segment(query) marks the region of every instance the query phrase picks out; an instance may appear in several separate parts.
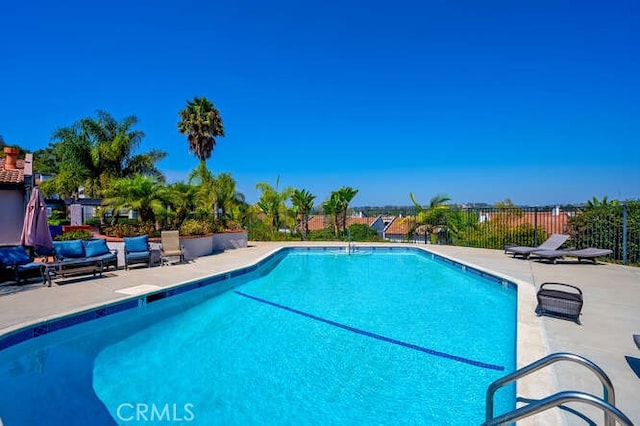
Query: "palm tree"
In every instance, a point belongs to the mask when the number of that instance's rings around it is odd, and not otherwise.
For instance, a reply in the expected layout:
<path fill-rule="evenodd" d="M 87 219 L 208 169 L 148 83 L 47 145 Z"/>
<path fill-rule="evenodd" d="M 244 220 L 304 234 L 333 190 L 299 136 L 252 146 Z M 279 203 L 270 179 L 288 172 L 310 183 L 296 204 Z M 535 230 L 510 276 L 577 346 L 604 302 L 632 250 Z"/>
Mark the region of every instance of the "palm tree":
<path fill-rule="evenodd" d="M 216 143 L 215 137 L 224 137 L 224 130 L 221 116 L 219 112 L 207 98 L 203 97 L 194 97 L 193 101 L 187 101 L 187 106 L 179 112 L 180 120 L 178 123 L 178 128 L 181 133 L 187 135 L 189 146 L 189 151 L 195 155 L 201 162 L 205 162 L 211 155 Z"/>
<path fill-rule="evenodd" d="M 291 201 L 293 205 L 297 210 L 298 218 L 301 224 L 305 224 L 303 225 L 302 240 L 306 239 L 309 233 L 309 229 L 308 225 L 309 215 L 313 207 L 313 200 L 317 197 L 305 189 L 299 190 L 295 189 L 291 196 Z"/>
<path fill-rule="evenodd" d="M 116 212 L 122 209 L 129 209 L 137 211 L 139 215 L 139 221 L 143 223 L 147 222 L 151 222 L 155 223 L 157 213 L 161 213 L 169 198 L 163 183 L 151 177 L 142 175 L 137 175 L 132 178 L 124 178 L 114 181 L 111 187 L 107 192 L 108 198 L 104 199 L 102 204 L 111 208 Z"/>
<path fill-rule="evenodd" d="M 338 197 L 340 201 L 340 205 L 341 209 L 340 211 L 342 219 L 342 229 L 343 233 L 346 233 L 347 227 L 347 216 L 349 205 L 358 192 L 359 191 L 350 187 L 341 187 L 337 192 Z"/>
<path fill-rule="evenodd" d="M 337 236 L 340 230 L 343 234 L 346 233 L 346 222 L 349 204 L 358 192 L 359 191 L 350 187 L 342 187 L 338 190 L 332 192 L 329 199 L 323 204 L 323 208 L 326 213 L 333 216 L 334 228 Z"/>
<path fill-rule="evenodd" d="M 448 207 L 444 204 L 451 199 L 446 194 L 438 194 L 431 198 L 429 205 L 425 208 L 417 202 L 413 193 L 410 193 L 410 197 L 416 208 L 417 212 L 415 221 L 412 225 L 408 233 L 410 236 L 420 229 L 424 230 L 425 234 L 432 234 L 436 227 L 437 227 L 445 224 Z"/>
<path fill-rule="evenodd" d="M 256 204 L 257 209 L 271 219 L 271 227 L 272 231 L 276 231 L 280 229 L 281 222 L 281 218 L 286 216 L 286 200 L 290 198 L 293 192 L 293 188 L 288 187 L 279 192 L 278 190 L 279 182 L 279 177 L 277 178 L 275 188 L 267 183 L 261 182 L 256 185 L 256 189 L 262 190 L 261 198 Z"/>
<path fill-rule="evenodd" d="M 236 182 L 230 173 L 220 173 L 215 180 L 216 208 L 215 214 L 217 219 L 220 220 L 225 228 L 229 220 L 241 221 L 241 218 L 237 215 L 241 212 L 242 208 L 237 208 L 247 203 L 243 194 L 237 191 L 236 186 Z"/>
<path fill-rule="evenodd" d="M 147 153 L 134 155 L 133 153 L 140 144 L 145 133 L 131 128 L 138 122 L 136 116 L 128 116 L 120 122 L 104 111 L 98 111 L 97 118 L 83 118 L 70 126 L 56 130 L 52 136 L 53 141 L 50 145 L 53 161 L 58 167 L 56 176 L 42 185 L 43 192 L 48 194 L 77 195 L 79 187 L 83 187 L 86 195 L 100 197 L 104 189 L 108 188 L 113 180 L 132 177 L 138 174 L 150 175 L 161 181 L 165 179 L 155 164 L 167 154 L 158 150 L 151 150 Z"/>
<path fill-rule="evenodd" d="M 192 170 L 188 178 L 188 183 L 196 186 L 195 196 L 194 200 L 196 209 L 199 210 L 212 217 L 217 209 L 216 184 L 215 177 L 207 167 L 205 162 L 201 161 L 196 168 Z"/>

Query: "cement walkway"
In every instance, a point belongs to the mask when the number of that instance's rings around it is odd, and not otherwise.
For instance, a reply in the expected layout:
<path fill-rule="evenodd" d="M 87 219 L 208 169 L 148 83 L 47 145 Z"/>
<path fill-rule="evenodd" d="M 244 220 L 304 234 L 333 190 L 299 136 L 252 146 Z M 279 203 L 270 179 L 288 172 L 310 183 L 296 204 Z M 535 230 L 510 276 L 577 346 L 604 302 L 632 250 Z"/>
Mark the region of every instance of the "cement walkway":
<path fill-rule="evenodd" d="M 609 375 L 616 389 L 616 405 L 635 423 L 640 423 L 640 350 L 633 344 L 632 335 L 640 332 L 640 269 L 611 264 L 565 263 L 553 264 L 514 259 L 500 251 L 446 246 L 420 246 L 431 251 L 496 274 L 516 282 L 519 287 L 518 340 L 518 367 L 554 352 L 571 352 L 585 357 L 596 363 Z M 102 305 L 130 297 L 115 291 L 141 285 L 165 287 L 250 265 L 287 243 L 250 243 L 250 247 L 201 258 L 190 264 L 109 272 L 101 279 L 83 278 L 62 281 L 63 284 L 48 288 L 39 283 L 0 286 L 0 334 L 6 333 L 36 322 Z M 560 390 L 578 390 L 601 396 L 602 388 L 595 376 L 582 367 L 572 364 L 561 364 L 535 374 L 518 383 L 518 396 L 529 398 L 540 398 Z M 563 282 L 576 285 L 583 290 L 585 303 L 581 318 L 582 325 L 558 319 L 535 316 L 535 291 L 540 284 L 547 281 Z M 589 424 L 559 410 L 547 415 L 530 419 L 526 424 L 556 424 L 561 421 L 569 425 Z M 602 415 L 596 410 L 581 404 L 567 404 L 589 414 L 598 424 L 602 424 Z"/>

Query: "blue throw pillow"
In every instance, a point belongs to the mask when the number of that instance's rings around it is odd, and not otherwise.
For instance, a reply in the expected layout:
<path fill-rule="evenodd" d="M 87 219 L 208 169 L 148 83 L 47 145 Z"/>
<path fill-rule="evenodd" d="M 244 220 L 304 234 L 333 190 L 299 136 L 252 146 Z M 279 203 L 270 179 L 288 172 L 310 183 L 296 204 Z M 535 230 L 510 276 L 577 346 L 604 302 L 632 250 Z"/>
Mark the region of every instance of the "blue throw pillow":
<path fill-rule="evenodd" d="M 13 247 L 0 247 L 0 265 L 9 266 L 26 264 L 31 262 L 31 258 L 26 251 L 22 246 L 17 246 Z"/>
<path fill-rule="evenodd" d="M 63 258 L 80 258 L 85 257 L 83 244 L 81 240 L 72 240 L 68 241 L 53 241 L 55 251 L 57 256 Z"/>
<path fill-rule="evenodd" d="M 149 250 L 148 243 L 148 238 L 147 234 L 142 236 L 134 237 L 125 237 L 124 242 L 125 250 L 128 252 L 143 252 Z"/>
<path fill-rule="evenodd" d="M 110 253 L 107 243 L 106 239 L 102 238 L 98 239 L 86 241 L 83 242 L 84 244 L 85 253 L 87 257 L 91 257 L 98 256 Z"/>

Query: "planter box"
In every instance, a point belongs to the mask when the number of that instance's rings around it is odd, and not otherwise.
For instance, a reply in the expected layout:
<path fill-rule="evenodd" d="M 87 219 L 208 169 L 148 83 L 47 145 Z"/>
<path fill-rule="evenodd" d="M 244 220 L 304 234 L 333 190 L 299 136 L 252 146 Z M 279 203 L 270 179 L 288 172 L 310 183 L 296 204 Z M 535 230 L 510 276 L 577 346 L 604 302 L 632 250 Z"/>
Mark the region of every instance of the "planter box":
<path fill-rule="evenodd" d="M 247 248 L 247 233 L 243 231 L 241 232 L 229 232 L 209 235 L 198 237 L 180 237 L 180 241 L 186 251 L 185 256 L 187 260 L 209 255 L 226 250 L 241 248 Z M 118 265 L 124 265 L 124 244 L 120 239 L 108 238 L 108 248 L 118 250 Z M 151 250 L 160 249 L 161 245 L 158 238 L 150 241 Z"/>

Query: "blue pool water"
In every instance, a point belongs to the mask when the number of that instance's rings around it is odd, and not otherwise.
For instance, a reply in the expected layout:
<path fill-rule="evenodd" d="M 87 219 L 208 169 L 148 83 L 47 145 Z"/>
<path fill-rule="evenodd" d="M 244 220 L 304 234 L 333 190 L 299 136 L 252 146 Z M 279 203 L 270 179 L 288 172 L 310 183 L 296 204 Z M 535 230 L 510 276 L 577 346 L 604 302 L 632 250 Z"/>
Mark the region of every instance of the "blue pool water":
<path fill-rule="evenodd" d="M 238 424 L 480 424 L 483 420 L 487 385 L 515 368 L 516 290 L 434 259 L 418 250 L 376 250 L 349 255 L 327 251 L 291 250 L 252 272 L 142 306 L 44 335 L 0 351 L 0 385 L 10 398 L 0 398 L 0 416 L 6 424 Z M 503 412 L 515 406 L 513 388 L 506 388 L 497 394 L 496 412 Z"/>

